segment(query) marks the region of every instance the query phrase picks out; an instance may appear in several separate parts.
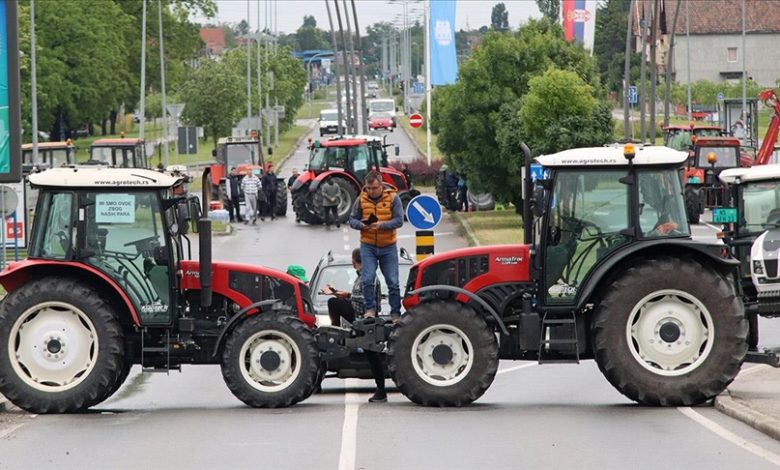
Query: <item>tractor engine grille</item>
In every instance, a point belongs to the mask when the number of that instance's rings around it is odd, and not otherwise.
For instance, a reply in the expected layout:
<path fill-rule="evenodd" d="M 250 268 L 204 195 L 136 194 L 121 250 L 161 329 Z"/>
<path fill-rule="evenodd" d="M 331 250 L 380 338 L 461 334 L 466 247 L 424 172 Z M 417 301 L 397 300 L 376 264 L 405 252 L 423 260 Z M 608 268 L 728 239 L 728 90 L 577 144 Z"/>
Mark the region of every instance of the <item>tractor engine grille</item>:
<path fill-rule="evenodd" d="M 487 256 L 475 256 L 446 260 L 432 265 L 423 272 L 422 281 L 422 286 L 437 285 L 447 285 L 451 286 L 462 287 L 472 279 L 488 272 L 489 263 Z"/>

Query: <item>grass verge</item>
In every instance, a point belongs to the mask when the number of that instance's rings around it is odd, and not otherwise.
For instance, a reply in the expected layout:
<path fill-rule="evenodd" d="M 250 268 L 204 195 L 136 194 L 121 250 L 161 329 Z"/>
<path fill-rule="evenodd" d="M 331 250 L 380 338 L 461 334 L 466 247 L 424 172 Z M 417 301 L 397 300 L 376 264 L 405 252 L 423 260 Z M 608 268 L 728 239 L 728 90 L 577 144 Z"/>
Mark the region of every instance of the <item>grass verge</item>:
<path fill-rule="evenodd" d="M 455 219 L 460 222 L 463 232 L 471 247 L 477 245 L 477 241 L 482 245 L 505 244 L 513 244 L 522 243 L 523 237 L 522 223 L 520 217 L 512 210 L 499 211 L 474 212 L 466 213 L 454 213 Z"/>
<path fill-rule="evenodd" d="M 399 119 L 401 124 L 416 143 L 424 154 L 426 150 L 426 134 L 425 123 L 422 127 L 415 129 L 409 125 L 409 116 L 401 116 Z M 438 148 L 437 145 L 437 135 L 432 133 L 431 136 L 431 156 L 432 160 L 442 160 L 444 156 Z"/>

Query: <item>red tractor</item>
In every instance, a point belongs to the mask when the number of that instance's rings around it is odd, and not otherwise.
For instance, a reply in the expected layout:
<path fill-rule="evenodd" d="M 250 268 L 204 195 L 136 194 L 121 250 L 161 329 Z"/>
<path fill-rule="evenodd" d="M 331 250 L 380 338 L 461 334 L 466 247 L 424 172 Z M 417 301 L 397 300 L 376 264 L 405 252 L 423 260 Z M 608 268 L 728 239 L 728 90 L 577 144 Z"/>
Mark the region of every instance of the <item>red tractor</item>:
<path fill-rule="evenodd" d="M 120 168 L 150 168 L 150 163 L 147 158 L 144 140 L 139 138 L 107 138 L 94 141 L 90 147 L 88 164 L 102 164 Z"/>
<path fill-rule="evenodd" d="M 714 126 L 703 126 L 691 124 L 689 125 L 671 125 L 664 128 L 664 145 L 670 148 L 677 150 L 684 151 L 689 149 L 694 135 L 696 138 L 707 137 L 716 137 L 725 135 L 725 132 L 720 127 Z"/>
<path fill-rule="evenodd" d="M 22 166 L 24 174 L 29 174 L 34 167 L 40 169 L 50 168 L 74 164 L 76 159 L 75 153 L 76 149 L 71 140 L 63 142 L 44 142 L 38 143 L 38 158 L 34 160 L 33 151 L 33 144 L 30 143 L 22 145 Z"/>
<path fill-rule="evenodd" d="M 314 390 L 322 372 L 314 334 L 315 315 L 307 285 L 286 273 L 261 266 L 212 261 L 210 220 L 199 220 L 199 261 L 190 259 L 189 227 L 202 213 L 197 199 L 173 196 L 182 178 L 150 170 L 86 166 L 52 169 L 29 175 L 29 182 L 40 191 L 28 260 L 10 264 L 0 274 L 0 282 L 8 293 L 0 305 L 0 392 L 18 407 L 36 413 L 60 413 L 80 411 L 104 401 L 124 383 L 132 365 L 141 365 L 145 371 L 167 371 L 185 364 L 221 364 L 224 380 L 236 397 L 254 407 L 288 406 L 308 397 Z M 208 209 L 208 169 L 204 174 L 203 212 Z"/>
<path fill-rule="evenodd" d="M 323 198 L 321 192 L 321 188 L 326 179 L 333 177 L 341 192 L 340 202 L 337 209 L 339 223 L 347 222 L 352 207 L 363 185 L 363 179 L 369 171 L 377 169 L 381 172 L 385 185 L 396 189 L 405 208 L 414 195 L 420 194 L 408 185 L 403 173 L 389 166 L 386 149 L 389 145 L 385 144 L 381 138 L 373 136 L 354 136 L 350 137 L 339 137 L 327 140 L 317 141 L 310 145 L 310 156 L 307 170 L 300 175 L 292 186 L 293 206 L 297 219 L 310 224 L 321 224 L 324 219 Z"/>
<path fill-rule="evenodd" d="M 225 180 L 231 168 L 235 167 L 242 178 L 249 173 L 253 172 L 260 177 L 267 168 L 260 141 L 256 138 L 242 137 L 227 137 L 219 139 L 214 154 L 217 162 L 210 167 L 212 193 L 211 197 L 215 200 L 222 199 L 224 204 L 229 196 L 225 193 Z M 278 185 L 277 197 L 274 206 L 275 216 L 285 216 L 287 211 L 287 203 L 288 197 L 287 186 L 282 178 L 277 177 Z"/>
<path fill-rule="evenodd" d="M 735 137 L 702 137 L 697 139 L 694 135 L 687 165 L 684 173 L 685 189 L 685 202 L 686 212 L 689 223 L 697 224 L 705 208 L 721 207 L 726 196 L 726 186 L 719 183 L 718 176 L 722 170 L 733 168 L 753 166 L 753 159 L 747 152 L 743 152 L 739 140 Z"/>

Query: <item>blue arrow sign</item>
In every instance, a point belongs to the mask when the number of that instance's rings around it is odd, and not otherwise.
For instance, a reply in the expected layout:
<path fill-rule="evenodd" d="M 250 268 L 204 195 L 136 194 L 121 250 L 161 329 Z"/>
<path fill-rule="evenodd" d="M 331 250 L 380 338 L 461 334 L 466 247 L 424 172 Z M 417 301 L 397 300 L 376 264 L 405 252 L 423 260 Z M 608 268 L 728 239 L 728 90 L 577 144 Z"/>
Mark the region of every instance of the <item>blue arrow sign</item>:
<path fill-rule="evenodd" d="M 629 86 L 628 89 L 628 95 L 629 103 L 632 104 L 637 104 L 638 100 L 637 86 Z"/>
<path fill-rule="evenodd" d="M 419 195 L 412 199 L 409 203 L 406 210 L 406 215 L 409 222 L 416 228 L 420 230 L 430 230 L 437 226 L 442 217 L 442 209 L 437 199 L 429 195 Z"/>

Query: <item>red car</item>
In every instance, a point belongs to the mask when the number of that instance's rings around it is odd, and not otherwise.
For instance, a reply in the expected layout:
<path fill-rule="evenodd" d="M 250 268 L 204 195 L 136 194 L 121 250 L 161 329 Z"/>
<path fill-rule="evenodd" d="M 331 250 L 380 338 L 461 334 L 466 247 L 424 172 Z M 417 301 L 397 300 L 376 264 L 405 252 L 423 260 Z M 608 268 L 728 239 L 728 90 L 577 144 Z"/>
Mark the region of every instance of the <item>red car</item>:
<path fill-rule="evenodd" d="M 369 129 L 374 130 L 384 129 L 392 132 L 395 127 L 395 123 L 391 115 L 387 113 L 379 113 L 369 116 Z"/>

